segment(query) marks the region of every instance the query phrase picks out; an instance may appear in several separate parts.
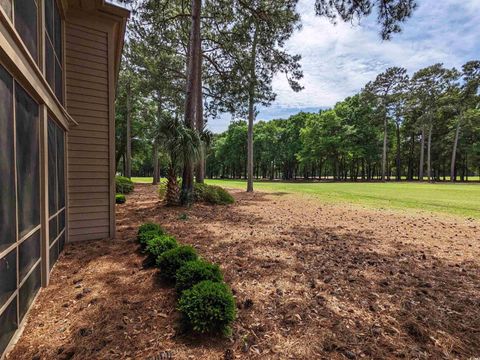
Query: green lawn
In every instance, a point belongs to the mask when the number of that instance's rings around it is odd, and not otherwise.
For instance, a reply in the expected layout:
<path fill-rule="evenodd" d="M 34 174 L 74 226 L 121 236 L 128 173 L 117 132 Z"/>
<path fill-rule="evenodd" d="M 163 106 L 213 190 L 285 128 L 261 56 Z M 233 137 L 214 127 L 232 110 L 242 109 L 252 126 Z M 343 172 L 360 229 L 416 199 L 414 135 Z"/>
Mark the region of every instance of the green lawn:
<path fill-rule="evenodd" d="M 465 217 L 480 219 L 480 184 L 449 184 L 407 183 L 296 183 L 268 182 L 255 182 L 255 189 L 261 191 L 283 193 L 299 193 L 311 195 L 330 203 L 350 203 L 375 208 L 418 210 L 455 215 Z M 207 180 L 208 183 L 230 188 L 246 189 L 246 183 L 242 181 L 230 180 Z"/>
<path fill-rule="evenodd" d="M 152 183 L 153 179 L 152 177 L 132 177 L 131 180 L 135 183 Z"/>
<path fill-rule="evenodd" d="M 480 184 L 456 184 L 442 183 L 436 184 L 418 183 L 298 183 L 255 181 L 255 189 L 266 192 L 287 193 L 298 193 L 316 197 L 324 202 L 333 203 L 350 203 L 373 208 L 396 209 L 433 212 L 453 215 L 470 218 L 480 219 Z M 217 185 L 228 188 L 246 189 L 246 182 L 239 180 L 207 180 L 208 184 Z M 153 178 L 131 178 L 135 183 L 151 183 Z"/>

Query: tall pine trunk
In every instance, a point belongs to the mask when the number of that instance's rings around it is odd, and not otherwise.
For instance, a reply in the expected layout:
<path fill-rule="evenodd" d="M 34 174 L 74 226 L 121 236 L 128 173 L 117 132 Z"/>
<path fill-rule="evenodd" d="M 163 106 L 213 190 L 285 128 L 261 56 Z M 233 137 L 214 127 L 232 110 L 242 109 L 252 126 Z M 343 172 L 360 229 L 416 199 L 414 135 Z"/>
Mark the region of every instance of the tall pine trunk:
<path fill-rule="evenodd" d="M 191 0 L 191 9 L 192 13 L 191 18 L 191 25 L 189 43 L 189 51 L 187 73 L 187 85 L 185 105 L 185 125 L 191 129 L 195 129 L 195 115 L 196 105 L 195 100 L 197 81 L 199 77 L 197 74 L 198 70 L 198 54 L 197 50 L 200 39 L 200 26 L 201 0 Z M 187 157 L 184 161 L 184 166 L 182 180 L 182 185 L 181 202 L 184 206 L 190 204 L 193 200 L 194 163 L 193 159 Z"/>
<path fill-rule="evenodd" d="M 424 161 L 425 141 L 425 131 L 424 127 L 422 127 L 421 134 L 421 142 L 420 155 L 419 174 L 419 181 L 423 181 L 424 179 Z"/>
<path fill-rule="evenodd" d="M 396 127 L 397 147 L 397 152 L 396 157 L 397 155 L 396 164 L 396 177 L 397 181 L 401 181 L 401 148 L 400 129 L 400 125 L 398 121 L 396 123 Z"/>
<path fill-rule="evenodd" d="M 255 28 L 254 37 L 253 39 L 251 57 L 250 82 L 249 86 L 248 123 L 247 160 L 247 192 L 253 192 L 253 134 L 253 129 L 255 114 L 255 98 L 256 76 L 256 63 L 258 35 L 256 27 Z"/>
<path fill-rule="evenodd" d="M 430 125 L 429 128 L 428 135 L 427 154 L 427 171 L 428 181 L 432 181 L 431 156 L 431 147 L 432 129 L 432 125 Z"/>
<path fill-rule="evenodd" d="M 159 184 L 160 180 L 159 157 L 158 159 L 159 147 L 159 138 L 157 134 L 154 139 L 153 150 L 152 160 L 153 164 L 153 180 L 152 184 L 155 185 Z M 162 100 L 160 94 L 158 94 L 157 99 L 157 129 L 159 125 L 160 126 L 161 121 L 162 107 Z"/>
<path fill-rule="evenodd" d="M 201 133 L 204 129 L 203 103 L 202 82 L 202 54 L 201 37 L 196 50 L 198 58 L 197 65 L 197 81 L 195 94 L 196 110 L 195 116 L 196 118 L 196 126 L 199 133 Z M 203 142 L 199 151 L 199 155 L 197 164 L 196 169 L 196 183 L 204 183 L 205 175 L 205 155 L 206 149 Z"/>
<path fill-rule="evenodd" d="M 384 118 L 384 137 L 383 142 L 382 163 L 382 169 L 381 180 L 385 182 L 386 176 L 387 154 L 387 147 L 388 123 L 386 111 L 385 109 Z"/>
<path fill-rule="evenodd" d="M 128 82 L 127 87 L 126 112 L 127 110 L 126 119 L 126 148 L 125 171 L 125 176 L 131 179 L 131 162 L 132 158 L 131 147 L 131 86 Z"/>
<path fill-rule="evenodd" d="M 451 162 L 450 181 L 455 183 L 456 179 L 456 175 L 455 171 L 456 165 L 456 160 L 458 144 L 461 127 L 461 118 L 460 118 L 457 124 L 452 154 Z"/>

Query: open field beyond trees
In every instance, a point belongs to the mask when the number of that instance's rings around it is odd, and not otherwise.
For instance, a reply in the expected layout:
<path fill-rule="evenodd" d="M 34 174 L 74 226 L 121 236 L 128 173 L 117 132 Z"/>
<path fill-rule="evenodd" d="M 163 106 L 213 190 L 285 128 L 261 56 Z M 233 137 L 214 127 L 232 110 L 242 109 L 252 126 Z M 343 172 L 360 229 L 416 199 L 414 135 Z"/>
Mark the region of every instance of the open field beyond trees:
<path fill-rule="evenodd" d="M 480 223 L 473 219 L 370 209 L 324 201 L 318 198 L 288 194 L 288 184 L 257 184 L 257 188 L 274 189 L 272 193 L 232 191 L 237 201 L 230 206 L 211 206 L 196 204 L 189 208 L 167 208 L 158 199 L 156 186 L 138 183 L 125 204 L 117 205 L 117 239 L 113 241 L 89 242 L 68 244 L 53 271 L 50 286 L 41 291 L 22 337 L 8 359 L 146 359 L 170 352 L 175 359 L 354 359 L 358 358 L 387 359 L 468 359 L 480 355 Z M 231 338 L 191 337 L 178 330 L 175 289 L 160 282 L 157 269 L 143 267 L 144 257 L 135 239 L 138 226 L 147 221 L 158 222 L 182 243 L 193 245 L 205 259 L 221 264 L 227 283 L 231 285 L 237 301 L 238 313 Z M 476 197 L 477 186 L 463 186 L 462 191 L 471 191 L 470 197 Z M 391 184 L 377 184 L 381 190 Z"/>

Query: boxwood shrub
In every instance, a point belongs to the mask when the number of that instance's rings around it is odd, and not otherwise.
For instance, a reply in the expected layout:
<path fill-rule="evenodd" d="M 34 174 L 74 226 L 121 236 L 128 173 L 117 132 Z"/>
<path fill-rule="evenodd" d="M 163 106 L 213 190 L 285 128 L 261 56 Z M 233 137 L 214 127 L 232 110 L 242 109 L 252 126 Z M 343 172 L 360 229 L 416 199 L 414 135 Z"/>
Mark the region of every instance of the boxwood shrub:
<path fill-rule="evenodd" d="M 126 198 L 125 195 L 121 194 L 116 194 L 116 197 L 115 198 L 116 204 L 123 204 L 126 202 Z"/>
<path fill-rule="evenodd" d="M 207 280 L 199 283 L 188 289 L 183 292 L 178 304 L 178 308 L 182 315 L 184 324 L 188 330 L 200 333 L 222 333 L 226 335 L 231 334 L 231 325 L 235 319 L 236 315 L 236 306 L 234 298 L 228 286 L 224 283 L 215 282 Z"/>
<path fill-rule="evenodd" d="M 160 273 L 162 278 L 169 281 L 174 281 L 176 277 L 176 273 L 180 267 L 182 267 L 185 263 L 189 261 L 196 260 L 198 256 L 194 248 L 190 246 L 180 246 L 173 249 L 167 251 L 160 255 L 157 259 L 157 265 L 160 269 Z"/>
<path fill-rule="evenodd" d="M 235 202 L 234 199 L 230 193 L 224 189 L 218 186 L 213 186 L 199 183 L 195 183 L 194 188 L 194 196 L 197 201 L 205 202 L 211 204 L 223 205 L 232 204 Z"/>
<path fill-rule="evenodd" d="M 116 179 L 116 193 L 124 194 L 128 194 L 132 192 L 134 188 L 134 184 L 133 183 L 129 178 L 121 176 L 116 176 L 115 181 Z"/>
<path fill-rule="evenodd" d="M 190 261 L 186 263 L 177 271 L 176 276 L 176 289 L 179 295 L 185 290 L 191 288 L 195 285 L 203 281 L 208 280 L 215 282 L 223 282 L 223 275 L 218 265 L 199 259 L 200 260 Z"/>
<path fill-rule="evenodd" d="M 164 232 L 161 230 L 150 230 L 148 231 L 142 232 L 138 234 L 137 239 L 141 246 L 144 248 L 147 246 L 147 242 L 152 239 L 156 237 L 164 235 Z"/>
<path fill-rule="evenodd" d="M 145 249 L 149 256 L 150 256 L 155 260 L 166 251 L 176 248 L 178 245 L 177 240 L 173 236 L 165 235 L 158 235 L 146 241 L 146 249 Z"/>

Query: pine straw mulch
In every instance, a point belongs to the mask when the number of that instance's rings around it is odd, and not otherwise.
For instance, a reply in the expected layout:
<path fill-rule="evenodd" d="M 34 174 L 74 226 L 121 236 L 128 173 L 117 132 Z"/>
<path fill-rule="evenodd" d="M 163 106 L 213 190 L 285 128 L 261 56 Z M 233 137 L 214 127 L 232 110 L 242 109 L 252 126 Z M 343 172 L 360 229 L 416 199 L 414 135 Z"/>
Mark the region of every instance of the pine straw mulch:
<path fill-rule="evenodd" d="M 299 195 L 233 192 L 238 202 L 228 207 L 199 205 L 189 209 L 165 208 L 156 198 L 155 188 L 149 185 L 138 185 L 126 204 L 117 206 L 118 240 L 69 244 L 53 271 L 50 286 L 42 291 L 32 310 L 25 331 L 8 359 L 145 359 L 170 354 L 176 359 L 362 359 L 466 359 L 480 356 L 480 224 L 476 221 L 424 215 L 412 215 L 340 205 L 326 205 L 316 200 Z M 176 325 L 178 317 L 174 290 L 159 281 L 156 269 L 144 269 L 135 239 L 137 228 L 143 221 L 158 221 L 182 242 L 194 245 L 203 257 L 222 265 L 227 282 L 233 287 L 239 308 L 232 338 L 196 337 L 180 333 Z"/>

